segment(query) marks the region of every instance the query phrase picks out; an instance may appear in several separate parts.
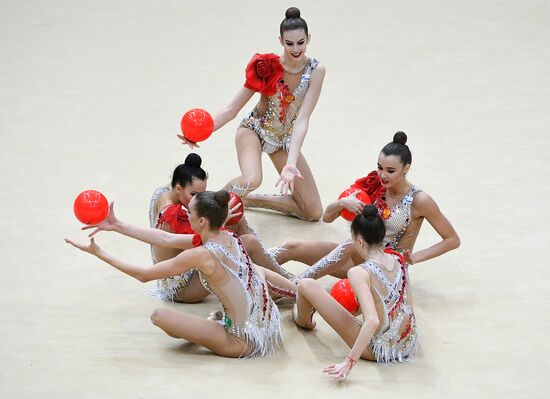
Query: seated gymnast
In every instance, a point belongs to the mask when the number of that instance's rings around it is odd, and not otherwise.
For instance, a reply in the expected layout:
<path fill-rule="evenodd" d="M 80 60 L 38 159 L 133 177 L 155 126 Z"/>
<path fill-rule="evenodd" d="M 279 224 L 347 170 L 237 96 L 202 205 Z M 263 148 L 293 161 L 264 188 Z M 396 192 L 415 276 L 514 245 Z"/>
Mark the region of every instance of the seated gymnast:
<path fill-rule="evenodd" d="M 207 348 L 218 355 L 229 357 L 258 357 L 268 355 L 275 351 L 281 341 L 280 318 L 279 312 L 268 292 L 268 282 L 291 292 L 296 290 L 296 286 L 288 280 L 278 274 L 253 264 L 241 241 L 235 234 L 220 229 L 227 218 L 229 195 L 225 190 L 215 192 L 204 191 L 196 194 L 189 203 L 189 222 L 197 235 L 193 237 L 203 245 L 184 251 L 173 258 L 160 262 L 153 267 L 138 266 L 114 257 L 100 248 L 92 237 L 87 245 L 65 238 L 66 242 L 83 251 L 93 255 L 124 273 L 142 282 L 160 279 L 182 274 L 193 268 L 197 269 L 202 283 L 206 289 L 219 298 L 221 308 L 213 319 L 205 319 L 171 309 L 163 308 L 156 309 L 151 316 L 152 322 L 172 337 L 184 339 Z M 134 238 L 141 239 L 154 229 L 137 229 L 133 232 Z M 177 235 L 182 240 L 194 240 L 192 235 Z"/>
<path fill-rule="evenodd" d="M 412 154 L 406 143 L 408 138 L 404 132 L 397 132 L 392 141 L 382 148 L 378 158 L 377 169 L 352 184 L 351 188 L 366 192 L 378 210 L 386 227 L 386 235 L 384 239 L 384 246 L 389 247 L 403 254 L 409 266 L 434 258 L 459 247 L 460 239 L 452 225 L 431 196 L 407 180 L 412 161 Z M 339 244 L 333 242 L 300 240 L 291 241 L 270 250 L 269 254 L 281 265 L 292 259 L 311 266 L 297 277 L 317 279 L 328 274 L 341 278 L 345 276 L 350 267 L 362 263 L 365 259 L 353 244 L 353 240 L 349 237 Z M 365 204 L 355 198 L 347 197 L 334 202 L 326 208 L 322 219 L 328 222 L 333 222 L 344 208 L 356 214 Z M 428 222 L 440 236 L 442 240 L 427 248 L 413 252 L 413 248 L 424 220 Z"/>
<path fill-rule="evenodd" d="M 358 314 L 363 314 L 363 321 L 352 314 L 335 300 L 321 285 L 318 281 L 308 278 L 300 280 L 296 304 L 293 313 L 293 317 L 297 325 L 306 329 L 315 329 L 314 313 L 318 312 L 351 349 L 347 356 L 341 363 L 329 365 L 322 371 L 337 379 L 345 379 L 359 358 L 385 363 L 390 362 L 399 362 L 412 358 L 417 345 L 417 336 L 415 319 L 410 299 L 405 260 L 399 253 L 389 249 L 384 250 L 385 225 L 375 205 L 367 205 L 351 224 L 351 229 L 354 245 L 364 258 L 364 262 L 349 269 L 347 274 L 356 296 L 359 306 Z"/>

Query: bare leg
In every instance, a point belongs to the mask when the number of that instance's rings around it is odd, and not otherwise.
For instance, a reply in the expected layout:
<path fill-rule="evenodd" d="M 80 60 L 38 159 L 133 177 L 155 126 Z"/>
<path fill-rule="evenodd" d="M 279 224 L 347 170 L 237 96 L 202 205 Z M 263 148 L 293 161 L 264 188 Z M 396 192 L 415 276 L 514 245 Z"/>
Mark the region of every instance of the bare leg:
<path fill-rule="evenodd" d="M 257 237 L 249 234 L 250 235 L 244 235 L 240 237 L 247 252 L 255 264 L 270 270 L 290 280 L 295 279 L 296 277 L 278 264 L 275 258 L 271 256 L 262 243 Z"/>
<path fill-rule="evenodd" d="M 172 300 L 179 303 L 196 303 L 201 301 L 210 294 L 202 285 L 198 276 L 198 272 L 195 271 L 190 280 L 186 283 L 181 283 L 176 286 L 173 292 L 171 288 L 168 293 L 163 289 L 159 287 L 157 295 L 162 297 L 165 300 Z M 153 246 L 152 249 L 153 261 L 157 263 L 164 260 L 171 259 L 183 251 L 176 249 L 162 247 Z M 171 232 L 169 224 L 163 223 L 159 228 L 164 231 Z"/>
<path fill-rule="evenodd" d="M 339 244 L 335 249 L 307 269 L 298 276 L 299 279 L 310 278 L 317 279 L 326 275 L 329 274 L 339 278 L 344 278 L 347 271 L 350 267 L 354 265 L 354 255 L 356 255 L 356 250 L 351 238 L 348 239 Z"/>
<path fill-rule="evenodd" d="M 294 319 L 297 325 L 306 328 L 314 328 L 313 321 L 308 322 L 312 316 L 312 309 L 317 311 L 323 318 L 338 334 L 346 343 L 350 348 L 353 346 L 359 334 L 362 325 L 361 321 L 350 313 L 324 290 L 322 286 L 317 281 L 310 279 L 305 279 L 300 281 L 299 288 L 299 298 L 293 314 Z M 375 360 L 374 356 L 371 349 L 367 347 L 361 357 L 368 360 Z"/>
<path fill-rule="evenodd" d="M 295 179 L 294 184 L 294 192 L 290 195 L 249 195 L 244 201 L 246 208 L 260 208 L 273 210 L 302 219 L 310 221 L 317 221 L 322 217 L 323 210 L 319 193 L 312 173 L 304 157 L 301 153 L 297 161 L 297 166 L 304 179 Z M 280 150 L 269 155 L 279 174 L 286 164 L 288 156 L 286 151 Z"/>
<path fill-rule="evenodd" d="M 298 287 L 297 284 L 285 278 L 279 274 L 267 269 L 257 266 L 258 270 L 264 274 L 269 290 L 273 295 L 278 296 L 282 296 L 286 297 L 295 298 Z"/>
<path fill-rule="evenodd" d="M 312 305 L 307 299 L 306 296 L 301 293 L 301 289 L 299 286 L 298 290 L 299 290 L 296 296 L 296 303 L 293 308 L 292 315 L 295 324 L 302 328 L 307 329 L 315 329 L 316 323 L 313 317 L 315 312 L 315 308 Z"/>
<path fill-rule="evenodd" d="M 152 246 L 153 262 L 157 263 L 161 261 L 171 259 L 173 258 L 183 251 L 180 249 L 163 247 L 159 246 Z M 171 233 L 172 232 L 170 227 L 167 223 L 163 223 L 158 229 Z"/>
<path fill-rule="evenodd" d="M 233 225 L 229 226 L 225 226 L 225 228 L 233 232 L 239 236 L 241 236 L 247 234 L 251 234 L 255 236 L 259 236 L 258 235 L 249 223 L 247 217 L 246 219 L 246 215 L 243 215 L 239 222 Z"/>
<path fill-rule="evenodd" d="M 206 320 L 196 316 L 183 313 L 171 309 L 161 308 L 157 308 L 151 316 L 151 322 L 166 332 L 170 336 L 184 339 L 188 341 L 205 347 L 218 355 L 229 357 L 239 357 L 248 355 L 251 350 L 246 342 L 227 333 L 224 327 L 215 321 L 211 320 Z"/>
<path fill-rule="evenodd" d="M 300 262 L 311 266 L 312 265 L 328 254 L 337 247 L 337 243 L 323 241 L 301 240 L 297 240 L 293 241 L 290 241 L 279 247 L 270 248 L 269 251 L 280 265 L 292 260 Z"/>
<path fill-rule="evenodd" d="M 198 271 L 195 270 L 190 280 L 187 285 L 178 288 L 174 300 L 175 302 L 184 303 L 197 303 L 203 301 L 210 293 L 205 289 L 200 281 Z"/>
<path fill-rule="evenodd" d="M 262 166 L 261 161 L 262 149 L 260 141 L 256 133 L 249 129 L 241 127 L 237 131 L 235 139 L 237 154 L 241 175 L 231 180 L 224 188 L 235 193 L 240 196 L 244 196 L 249 192 L 257 188 L 261 184 L 262 178 Z"/>

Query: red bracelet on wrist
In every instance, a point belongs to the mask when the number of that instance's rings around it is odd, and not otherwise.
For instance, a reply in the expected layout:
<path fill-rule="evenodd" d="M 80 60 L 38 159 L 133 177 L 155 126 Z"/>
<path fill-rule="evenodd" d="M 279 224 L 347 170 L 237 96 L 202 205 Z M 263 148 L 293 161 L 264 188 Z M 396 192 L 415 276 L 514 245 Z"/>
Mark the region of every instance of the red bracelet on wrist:
<path fill-rule="evenodd" d="M 353 358 L 348 355 L 346 358 L 351 364 L 352 368 L 356 363 L 357 361 L 353 359 Z"/>

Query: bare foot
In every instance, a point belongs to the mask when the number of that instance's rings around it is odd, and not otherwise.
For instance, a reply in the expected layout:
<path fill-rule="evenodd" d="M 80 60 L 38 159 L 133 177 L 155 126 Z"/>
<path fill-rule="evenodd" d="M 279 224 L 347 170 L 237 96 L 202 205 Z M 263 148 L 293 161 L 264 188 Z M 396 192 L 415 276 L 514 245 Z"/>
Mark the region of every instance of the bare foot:
<path fill-rule="evenodd" d="M 292 315 L 295 324 L 301 328 L 311 330 L 315 328 L 316 324 L 315 320 L 313 320 L 313 312 L 311 315 L 308 320 L 303 320 L 298 318 L 298 308 L 296 303 L 293 308 Z"/>

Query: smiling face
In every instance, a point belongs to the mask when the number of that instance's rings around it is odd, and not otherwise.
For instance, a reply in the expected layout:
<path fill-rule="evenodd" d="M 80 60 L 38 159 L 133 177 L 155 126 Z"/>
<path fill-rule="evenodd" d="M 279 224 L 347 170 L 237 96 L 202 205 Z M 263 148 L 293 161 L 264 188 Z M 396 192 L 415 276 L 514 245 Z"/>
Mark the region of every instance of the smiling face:
<path fill-rule="evenodd" d="M 279 38 L 280 42 L 284 49 L 284 56 L 285 60 L 292 60 L 293 63 L 299 64 L 304 62 L 306 58 L 305 54 L 307 46 L 309 42 L 309 35 L 306 35 L 304 29 L 296 29 L 294 30 L 284 31 L 282 37 Z"/>
<path fill-rule="evenodd" d="M 206 180 L 202 180 L 194 178 L 193 179 L 190 184 L 188 184 L 184 187 L 178 184 L 176 186 L 176 191 L 178 196 L 178 200 L 184 207 L 188 208 L 191 200 L 197 193 L 202 192 L 206 190 L 207 182 Z"/>
<path fill-rule="evenodd" d="M 399 156 L 395 155 L 385 155 L 382 151 L 378 157 L 377 172 L 383 187 L 386 188 L 393 188 L 399 186 L 405 179 L 406 174 L 411 166 L 409 165 L 403 165 Z"/>

